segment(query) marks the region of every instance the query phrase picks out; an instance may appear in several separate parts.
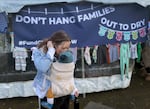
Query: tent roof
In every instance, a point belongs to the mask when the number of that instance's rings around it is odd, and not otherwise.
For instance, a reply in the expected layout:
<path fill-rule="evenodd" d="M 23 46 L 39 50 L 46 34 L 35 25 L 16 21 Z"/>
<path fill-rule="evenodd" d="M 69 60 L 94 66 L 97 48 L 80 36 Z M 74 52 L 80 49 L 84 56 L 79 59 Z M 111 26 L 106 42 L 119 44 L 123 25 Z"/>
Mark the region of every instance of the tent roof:
<path fill-rule="evenodd" d="M 3 12 L 4 11 L 8 13 L 15 13 L 17 12 L 26 5 L 31 5 L 44 4 L 58 2 L 69 2 L 67 3 L 77 2 L 84 1 L 95 2 L 107 4 L 118 4 L 122 3 L 120 4 L 125 3 L 137 3 L 145 7 L 149 5 L 150 5 L 150 4 L 149 0 L 0 0 L 0 12 Z"/>

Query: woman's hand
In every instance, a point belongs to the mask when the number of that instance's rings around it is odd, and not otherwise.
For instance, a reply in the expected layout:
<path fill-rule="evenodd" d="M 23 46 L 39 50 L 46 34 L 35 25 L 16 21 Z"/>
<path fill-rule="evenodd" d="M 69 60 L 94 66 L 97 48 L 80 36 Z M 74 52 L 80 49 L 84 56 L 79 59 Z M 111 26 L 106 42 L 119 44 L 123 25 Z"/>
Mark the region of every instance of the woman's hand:
<path fill-rule="evenodd" d="M 79 93 L 77 89 L 74 94 L 76 98 L 77 97 L 79 96 Z"/>
<path fill-rule="evenodd" d="M 47 44 L 48 49 L 49 48 L 53 48 L 54 47 L 52 41 L 48 41 Z"/>

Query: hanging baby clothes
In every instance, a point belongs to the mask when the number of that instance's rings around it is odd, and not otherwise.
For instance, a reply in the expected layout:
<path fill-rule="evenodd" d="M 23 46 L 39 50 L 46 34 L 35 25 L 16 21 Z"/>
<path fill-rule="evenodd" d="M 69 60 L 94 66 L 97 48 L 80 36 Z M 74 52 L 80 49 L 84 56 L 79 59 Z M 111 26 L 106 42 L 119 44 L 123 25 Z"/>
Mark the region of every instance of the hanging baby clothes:
<path fill-rule="evenodd" d="M 136 60 L 137 63 L 140 63 L 141 61 L 141 56 L 142 48 L 141 43 L 138 43 L 137 46 L 137 50 L 138 58 Z"/>
<path fill-rule="evenodd" d="M 98 65 L 105 64 L 109 61 L 108 60 L 107 57 L 108 59 L 107 52 L 107 47 L 104 45 L 102 45 L 98 47 L 97 54 L 97 63 Z"/>
<path fill-rule="evenodd" d="M 108 47 L 108 51 L 109 55 L 110 63 L 113 62 L 117 61 L 119 58 L 119 53 L 120 55 L 119 50 L 120 49 L 119 46 L 121 45 L 117 44 L 112 44 L 114 45 L 108 44 L 107 47 Z"/>
<path fill-rule="evenodd" d="M 77 58 L 77 47 L 73 47 L 75 48 L 69 48 L 69 50 L 73 53 L 74 59 L 73 60 L 76 64 Z"/>
<path fill-rule="evenodd" d="M 31 56 L 31 61 L 34 61 L 33 52 L 35 50 L 39 48 L 35 47 L 31 47 L 30 49 L 32 53 Z"/>
<path fill-rule="evenodd" d="M 147 36 L 148 40 L 147 39 L 145 43 L 147 44 L 145 45 L 150 47 L 150 22 L 147 24 L 149 24 L 148 27 L 148 32 Z"/>
<path fill-rule="evenodd" d="M 97 52 L 98 46 L 96 44 L 96 47 L 95 45 L 92 53 L 92 57 L 94 61 L 94 63 L 97 63 Z"/>
<path fill-rule="evenodd" d="M 88 65 L 91 65 L 91 58 L 90 51 L 90 47 L 87 46 L 85 49 L 84 56 L 85 60 Z"/>
<path fill-rule="evenodd" d="M 120 47 L 120 62 L 121 76 L 122 81 L 125 73 L 127 78 L 128 78 L 129 66 L 130 50 L 129 52 L 129 43 L 122 43 Z"/>
<path fill-rule="evenodd" d="M 130 49 L 131 59 L 136 59 L 138 57 L 137 52 L 137 43 L 134 44 L 133 45 L 131 41 L 130 45 Z"/>
<path fill-rule="evenodd" d="M 26 48 L 16 47 L 15 47 L 13 51 L 13 58 L 15 58 L 15 70 L 20 71 L 18 70 L 26 71 L 26 59 L 28 56 Z"/>

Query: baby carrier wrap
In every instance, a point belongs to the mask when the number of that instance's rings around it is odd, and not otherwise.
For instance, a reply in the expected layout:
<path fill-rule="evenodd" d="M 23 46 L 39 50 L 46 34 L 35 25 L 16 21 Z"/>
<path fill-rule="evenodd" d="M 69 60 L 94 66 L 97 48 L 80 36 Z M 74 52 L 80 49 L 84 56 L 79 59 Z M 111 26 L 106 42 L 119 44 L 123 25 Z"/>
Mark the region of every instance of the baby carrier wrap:
<path fill-rule="evenodd" d="M 68 63 L 64 63 L 54 62 L 51 66 L 51 73 L 49 78 L 51 82 L 51 84 L 52 92 L 55 98 L 71 94 L 75 88 L 74 81 L 74 69 L 75 67 L 74 62 Z"/>

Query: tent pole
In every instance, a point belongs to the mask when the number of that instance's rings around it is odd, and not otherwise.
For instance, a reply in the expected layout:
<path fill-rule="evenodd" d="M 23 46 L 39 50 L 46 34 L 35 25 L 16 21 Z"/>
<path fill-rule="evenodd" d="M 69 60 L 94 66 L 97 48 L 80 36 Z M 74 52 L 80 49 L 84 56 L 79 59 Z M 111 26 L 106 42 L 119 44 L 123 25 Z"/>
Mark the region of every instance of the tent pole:
<path fill-rule="evenodd" d="M 82 67 L 82 77 L 84 80 L 85 76 L 85 67 L 84 63 L 85 65 L 84 60 L 84 48 L 82 46 L 81 51 L 81 59 L 82 65 L 81 63 Z M 87 97 L 86 96 L 86 93 L 83 93 L 83 98 Z"/>

